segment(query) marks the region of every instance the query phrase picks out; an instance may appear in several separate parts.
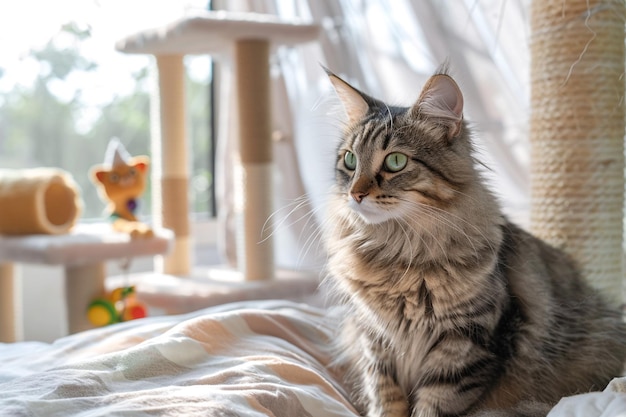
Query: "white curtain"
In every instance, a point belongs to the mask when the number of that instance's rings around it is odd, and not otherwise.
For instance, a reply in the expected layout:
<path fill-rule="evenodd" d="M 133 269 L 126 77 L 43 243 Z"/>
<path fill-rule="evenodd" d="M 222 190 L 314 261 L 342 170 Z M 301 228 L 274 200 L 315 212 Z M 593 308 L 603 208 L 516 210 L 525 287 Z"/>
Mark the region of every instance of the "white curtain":
<path fill-rule="evenodd" d="M 527 221 L 528 195 L 528 49 L 527 0 L 230 0 L 213 2 L 215 9 L 276 14 L 287 19 L 297 18 L 320 23 L 322 31 L 318 42 L 291 48 L 279 48 L 273 56 L 272 69 L 276 177 L 274 229 L 277 263 L 281 267 L 312 269 L 320 268 L 324 260 L 323 249 L 319 241 L 319 227 L 324 218 L 324 201 L 333 178 L 334 154 L 342 125 L 342 114 L 320 63 L 368 93 L 393 104 L 410 105 L 418 97 L 422 85 L 441 63 L 449 61 L 452 76 L 458 81 L 465 97 L 465 116 L 472 124 L 481 161 L 488 167 L 485 171 L 507 214 L 524 225 Z M 227 60 L 221 64 L 219 113 L 219 208 L 222 231 L 222 248 L 229 261 L 235 262 L 235 243 L 232 216 L 233 191 L 232 168 L 236 162 L 236 127 L 229 116 L 233 103 L 228 103 L 230 96 L 229 65 Z"/>

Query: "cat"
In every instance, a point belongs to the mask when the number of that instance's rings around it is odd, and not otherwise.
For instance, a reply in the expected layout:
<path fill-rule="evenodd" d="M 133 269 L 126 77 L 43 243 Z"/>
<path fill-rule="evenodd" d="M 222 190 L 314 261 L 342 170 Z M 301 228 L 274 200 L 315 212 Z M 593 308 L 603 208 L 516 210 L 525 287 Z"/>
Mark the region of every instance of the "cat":
<path fill-rule="evenodd" d="M 340 353 L 357 409 L 367 417 L 520 416 L 544 416 L 561 397 L 604 388 L 612 378 L 621 374 L 626 358 L 626 327 L 617 309 L 613 309 L 585 282 L 571 258 L 508 221 L 476 168 L 470 130 L 463 118 L 463 94 L 444 65 L 426 83 L 417 101 L 410 107 L 390 106 L 361 92 L 328 70 L 327 73 L 347 116 L 347 124 L 336 154 L 335 181 L 329 203 L 329 225 L 326 235 L 329 278 L 345 309 L 338 337 Z"/>

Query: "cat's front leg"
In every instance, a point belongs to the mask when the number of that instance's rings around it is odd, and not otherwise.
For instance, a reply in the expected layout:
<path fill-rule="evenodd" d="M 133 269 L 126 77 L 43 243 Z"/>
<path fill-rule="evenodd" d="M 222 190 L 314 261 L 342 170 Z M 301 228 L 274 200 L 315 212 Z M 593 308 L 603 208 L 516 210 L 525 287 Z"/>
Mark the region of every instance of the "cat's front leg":
<path fill-rule="evenodd" d="M 362 396 L 366 403 L 366 417 L 409 417 L 409 406 L 407 398 L 404 392 L 396 381 L 395 361 L 391 352 L 380 340 L 373 340 L 366 336 L 362 336 L 362 341 L 365 348 L 362 354 L 363 367 L 361 368 L 362 374 L 362 380 L 361 384 Z"/>
<path fill-rule="evenodd" d="M 463 392 L 464 387 L 453 385 L 442 385 L 437 387 L 421 388 L 412 399 L 410 417 L 432 417 L 455 416 L 465 416 L 472 410 L 475 403 L 483 391 L 482 387 L 473 387 L 468 391 Z"/>
<path fill-rule="evenodd" d="M 449 337 L 436 348 L 431 349 L 431 355 L 427 357 L 421 368 L 422 375 L 415 384 L 410 395 L 411 407 L 411 417 L 425 417 L 464 416 L 476 408 L 478 402 L 484 395 L 487 389 L 492 386 L 502 371 L 503 366 L 498 358 L 487 350 L 481 347 L 470 347 L 472 342 L 463 338 Z M 457 347 L 456 351 L 451 348 Z"/>
<path fill-rule="evenodd" d="M 413 407 L 409 417 L 435 417 L 450 416 L 451 414 L 443 414 L 438 408 L 429 406 L 422 405 L 418 405 Z M 456 414 L 452 414 L 452 415 L 456 416 Z"/>
<path fill-rule="evenodd" d="M 366 382 L 367 386 L 365 394 L 368 404 L 367 417 L 409 417 L 409 412 L 408 401 L 400 388 L 394 380 L 389 376 L 378 372 L 368 376 L 369 381 Z"/>

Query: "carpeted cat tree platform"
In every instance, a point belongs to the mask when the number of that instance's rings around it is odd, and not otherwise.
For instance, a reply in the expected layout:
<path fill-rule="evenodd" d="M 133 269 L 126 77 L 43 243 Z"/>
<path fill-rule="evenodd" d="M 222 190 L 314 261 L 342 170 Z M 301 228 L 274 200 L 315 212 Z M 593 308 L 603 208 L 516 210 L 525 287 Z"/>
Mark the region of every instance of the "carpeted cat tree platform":
<path fill-rule="evenodd" d="M 624 169 L 624 81 L 624 19 L 626 8 L 622 0 L 536 0 L 532 2 L 531 75 L 531 93 L 532 197 L 531 226 L 533 233 L 572 255 L 590 281 L 616 302 L 623 302 L 624 268 L 623 263 Z"/>

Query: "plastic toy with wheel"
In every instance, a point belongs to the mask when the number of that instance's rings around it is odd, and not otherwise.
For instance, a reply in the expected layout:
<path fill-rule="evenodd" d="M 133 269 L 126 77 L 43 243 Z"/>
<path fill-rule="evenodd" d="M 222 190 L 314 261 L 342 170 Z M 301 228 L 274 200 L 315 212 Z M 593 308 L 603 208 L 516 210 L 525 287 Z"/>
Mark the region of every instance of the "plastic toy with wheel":
<path fill-rule="evenodd" d="M 147 316 L 147 308 L 143 303 L 136 299 L 134 287 L 130 286 L 115 289 L 104 297 L 97 298 L 90 303 L 87 310 L 87 316 L 89 321 L 96 326 L 102 326 L 145 317 Z"/>

